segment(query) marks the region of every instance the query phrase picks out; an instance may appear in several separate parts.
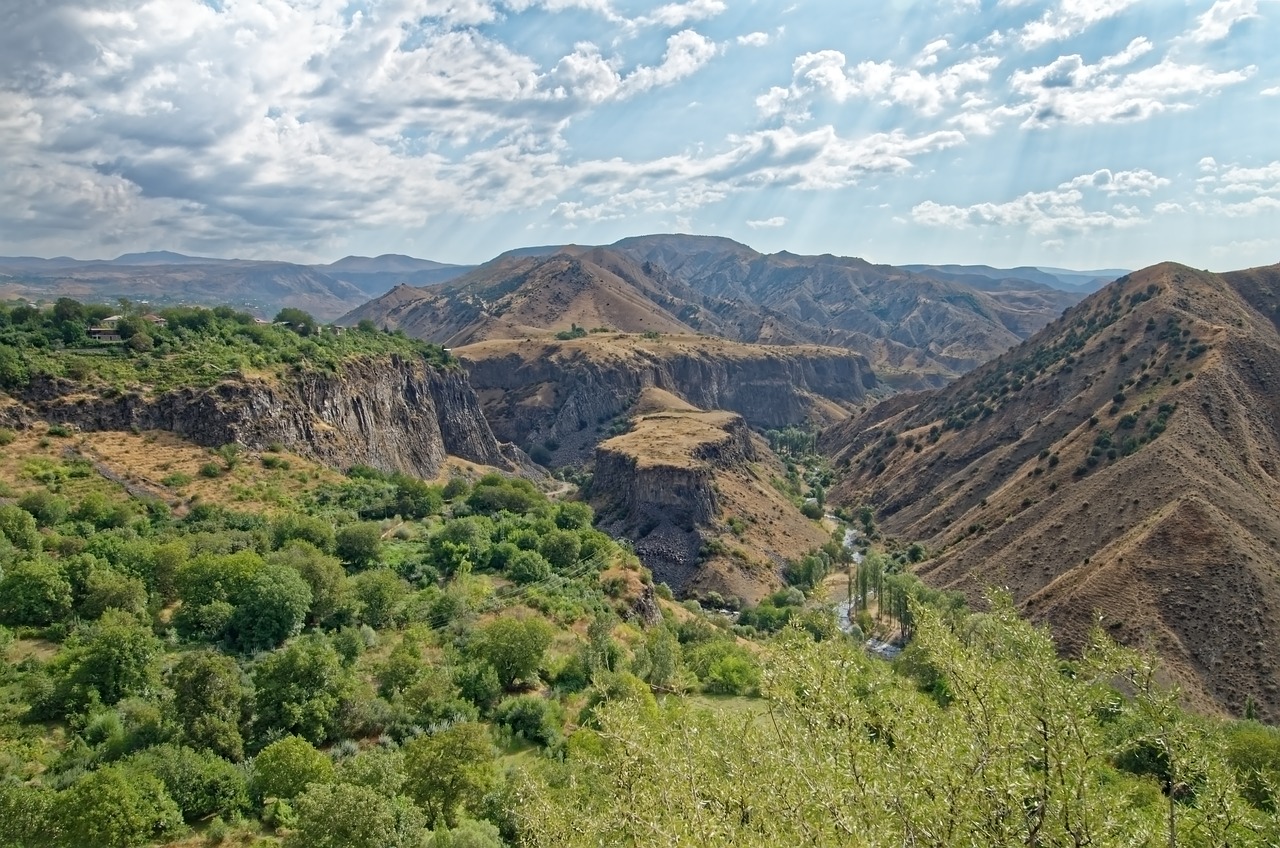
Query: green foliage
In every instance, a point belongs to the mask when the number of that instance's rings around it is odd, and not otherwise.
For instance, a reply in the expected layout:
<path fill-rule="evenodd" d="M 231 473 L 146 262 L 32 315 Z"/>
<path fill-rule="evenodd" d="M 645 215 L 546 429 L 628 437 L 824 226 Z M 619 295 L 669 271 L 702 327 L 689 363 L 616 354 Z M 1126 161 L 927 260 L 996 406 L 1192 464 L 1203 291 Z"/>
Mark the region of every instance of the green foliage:
<path fill-rule="evenodd" d="M 63 522 L 69 514 L 70 507 L 66 499 L 53 494 L 47 490 L 40 489 L 31 491 L 18 500 L 18 506 L 32 515 L 40 527 L 53 527 Z"/>
<path fill-rule="evenodd" d="M 9 569 L 0 581 L 0 622 L 12 625 L 31 625 L 42 626 L 64 620 L 72 610 L 72 586 L 58 568 L 52 563 L 42 558 L 20 562 Z"/>
<path fill-rule="evenodd" d="M 246 778 L 243 770 L 214 754 L 198 752 L 189 748 L 164 743 L 148 749 L 129 758 L 126 763 L 130 769 L 144 772 L 158 778 L 179 808 L 185 820 L 191 822 L 217 815 L 229 816 L 237 815 L 248 808 L 248 795 Z"/>
<path fill-rule="evenodd" d="M 545 746 L 551 746 L 560 739 L 563 716 L 557 702 L 537 695 L 522 695 L 504 699 L 494 710 L 492 718 L 495 723 L 506 728 L 520 738 Z"/>
<path fill-rule="evenodd" d="M 235 598 L 235 610 L 227 624 L 226 635 L 231 644 L 246 652 L 253 652 L 273 648 L 299 632 L 312 604 L 312 593 L 309 585 L 296 570 L 282 565 L 265 565 Z"/>
<path fill-rule="evenodd" d="M 335 770 L 331 759 L 303 739 L 296 736 L 286 736 L 264 748 L 252 761 L 252 775 L 249 786 L 252 797 L 259 804 L 268 799 L 291 799 L 302 793 L 312 784 L 331 784 L 335 778 Z"/>
<path fill-rule="evenodd" d="M 504 510 L 523 515 L 546 501 L 530 481 L 523 479 L 509 479 L 497 474 L 489 474 L 479 480 L 467 498 L 467 504 L 476 513 L 490 515 Z"/>
<path fill-rule="evenodd" d="M 252 675 L 257 694 L 255 727 L 260 735 L 292 733 L 319 744 L 329 738 L 336 725 L 339 707 L 351 684 L 349 672 L 344 666 L 339 655 L 328 640 L 317 636 L 304 636 L 263 658 L 253 670 Z"/>
<path fill-rule="evenodd" d="M 145 612 L 147 600 L 146 586 L 141 579 L 121 573 L 109 568 L 98 567 L 89 571 L 77 609 L 80 616 L 89 620 L 99 618 L 107 609 L 114 609 L 137 615 Z"/>
<path fill-rule="evenodd" d="M 23 507 L 3 504 L 0 508 L 0 535 L 16 548 L 29 553 L 38 553 L 42 548 L 42 539 L 37 528 L 36 518 Z"/>
<path fill-rule="evenodd" d="M 306 583 L 311 593 L 311 603 L 306 620 L 309 624 L 328 629 L 351 623 L 355 617 L 356 600 L 345 571 L 337 559 L 323 553 L 309 542 L 294 539 L 283 548 L 267 556 L 268 564 L 285 566 L 297 572 Z"/>
<path fill-rule="evenodd" d="M 107 610 L 98 621 L 77 628 L 61 652 L 50 662 L 49 671 L 56 683 L 54 702 L 62 713 L 77 713 L 96 703 L 111 705 L 131 695 L 144 695 L 156 688 L 159 682 L 158 660 L 162 652 L 162 644 L 147 625 L 128 613 L 117 610 Z"/>
<path fill-rule="evenodd" d="M 147 844 L 178 831 L 182 824 L 182 814 L 159 779 L 148 774 L 115 766 L 108 766 L 88 774 L 58 796 L 54 803 L 54 818 L 66 844 L 94 848 L 125 848 Z"/>
<path fill-rule="evenodd" d="M 522 618 L 507 616 L 489 622 L 479 628 L 468 647 L 473 654 L 493 667 L 501 684 L 508 689 L 514 687 L 517 682 L 529 679 L 535 675 L 542 662 L 543 655 L 552 640 L 553 631 L 545 620 L 533 616 Z"/>
<path fill-rule="evenodd" d="M 481 724 L 469 722 L 456 724 L 437 733 L 412 739 L 404 747 L 406 776 L 405 790 L 424 811 L 430 824 L 456 826 L 461 810 L 475 811 L 486 793 L 494 787 L 497 781 L 496 763 L 487 729 Z"/>
<path fill-rule="evenodd" d="M 343 783 L 331 785 L 313 784 L 298 796 L 293 804 L 296 814 L 296 828 L 284 840 L 284 848 L 418 848 L 423 844 L 425 820 L 423 815 L 408 799 L 388 796 L 368 787 Z"/>
<path fill-rule="evenodd" d="M 359 617 L 369 626 L 379 629 L 396 626 L 401 618 L 401 607 L 408 593 L 408 585 L 395 572 L 387 568 L 376 568 L 358 575 L 354 580 L 354 591 L 359 603 Z"/>
<path fill-rule="evenodd" d="M 427 842 L 425 848 L 504 848 L 505 844 L 502 840 L 499 829 L 490 822 L 467 819 L 462 819 L 455 828 L 438 827 Z"/>
<path fill-rule="evenodd" d="M 361 751 L 353 757 L 338 762 L 336 778 L 338 782 L 367 788 L 375 791 L 381 796 L 390 798 L 400 794 L 405 780 L 404 755 L 398 750 L 378 747 Z"/>
<path fill-rule="evenodd" d="M 382 552 L 382 532 L 379 524 L 372 522 L 345 525 L 337 532 L 335 552 L 340 559 L 349 566 L 358 569 L 370 568 L 381 560 Z"/>
<path fill-rule="evenodd" d="M 571 329 L 560 331 L 555 334 L 556 340 L 571 340 L 584 337 L 588 334 L 587 330 L 571 322 Z"/>
<path fill-rule="evenodd" d="M 240 727 L 252 693 L 236 662 L 229 657 L 207 650 L 184 653 L 168 674 L 168 683 L 174 692 L 173 707 L 182 738 L 194 747 L 209 750 L 232 761 L 240 761 L 245 754 Z"/>
<path fill-rule="evenodd" d="M 227 376 L 254 370 L 282 375 L 289 370 L 334 371 L 353 358 L 399 356 L 439 367 L 449 365 L 450 359 L 439 346 L 417 341 L 398 333 L 334 332 L 318 326 L 312 317 L 297 309 L 282 312 L 293 326 L 257 325 L 252 316 L 223 307 L 212 309 L 177 307 L 157 311 L 168 323 L 157 326 L 127 314 L 116 327 L 127 344 L 99 343 L 86 338 L 85 321 L 97 321 L 119 308 L 75 304 L 86 320 L 59 320 L 54 309 L 34 310 L 20 322 L 0 323 L 0 388 L 12 390 L 26 386 L 34 373 L 120 387 L 141 383 L 162 391 L 182 386 L 208 386 Z"/>

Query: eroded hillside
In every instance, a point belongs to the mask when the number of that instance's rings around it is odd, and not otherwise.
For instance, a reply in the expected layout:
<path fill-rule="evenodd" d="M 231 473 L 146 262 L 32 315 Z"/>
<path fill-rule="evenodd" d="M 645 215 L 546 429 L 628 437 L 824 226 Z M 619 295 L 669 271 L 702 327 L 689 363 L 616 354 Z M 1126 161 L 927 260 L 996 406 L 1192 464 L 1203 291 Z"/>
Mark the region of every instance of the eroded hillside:
<path fill-rule="evenodd" d="M 1124 643 L 1154 647 L 1165 661 L 1167 672 L 1198 706 L 1242 712 L 1251 700 L 1267 718 L 1280 716 L 1280 480 L 1280 339 L 1276 332 L 1280 293 L 1276 267 L 1219 275 L 1167 263 L 1133 273 L 1086 300 L 1026 342 L 940 391 L 894 398 L 824 434 L 823 443 L 845 475 L 832 500 L 873 504 L 889 533 L 926 541 L 936 553 L 921 574 L 936 585 L 962 589 L 976 600 L 987 587 L 1009 587 L 1025 613 L 1050 623 L 1065 645 L 1078 650 L 1095 619 Z"/>
<path fill-rule="evenodd" d="M 578 327 L 643 332 L 702 334 L 747 343 L 778 345 L 818 344 L 848 349 L 865 355 L 881 378 L 894 387 L 934 387 L 1002 352 L 1048 322 L 1079 297 L 1030 281 L 983 290 L 961 283 L 855 259 L 829 256 L 765 255 L 729 240 L 686 236 L 649 236 L 624 240 L 606 248 L 573 246 L 504 255 L 442 286 L 418 289 L 403 286 L 343 316 L 344 324 L 365 320 L 452 347 L 493 339 L 523 339 Z"/>
<path fill-rule="evenodd" d="M 795 505 L 772 484 L 786 473 L 760 437 L 750 431 L 742 417 L 730 412 L 698 410 L 659 390 L 647 389 L 642 395 L 630 431 L 607 440 L 596 449 L 591 499 L 603 529 L 631 540 L 637 553 L 656 578 L 682 593 L 714 592 L 755 602 L 778 587 L 784 561 L 799 558 L 830 539 L 819 524 L 803 517 Z"/>
<path fill-rule="evenodd" d="M 481 400 L 486 417 L 499 438 L 532 449 L 542 447 L 551 466 L 576 465 L 589 459 L 597 443 L 613 434 L 648 387 L 664 390 L 701 409 L 740 413 L 752 427 L 763 429 L 810 423 L 819 425 L 837 422 L 863 403 L 878 383 L 865 358 L 844 349 L 811 347 L 746 345 L 690 335 L 592 333 L 580 338 L 489 341 L 454 349 Z"/>

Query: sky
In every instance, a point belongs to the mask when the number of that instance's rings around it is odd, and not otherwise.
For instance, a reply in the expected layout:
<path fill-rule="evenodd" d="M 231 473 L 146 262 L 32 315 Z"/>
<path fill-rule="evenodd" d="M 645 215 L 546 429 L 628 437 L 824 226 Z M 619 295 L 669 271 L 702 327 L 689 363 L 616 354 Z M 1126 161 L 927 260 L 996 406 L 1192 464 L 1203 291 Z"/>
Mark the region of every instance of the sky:
<path fill-rule="evenodd" d="M 0 0 L 0 254 L 108 258 L 125 252 L 168 249 L 197 255 L 327 262 L 348 254 L 402 253 L 446 262 L 477 263 L 513 247 L 547 244 L 601 244 L 644 233 L 681 232 L 728 236 L 765 252 L 830 253 L 895 264 L 944 262 L 1132 269 L 1168 259 L 1219 271 L 1280 261 L 1280 0 L 677 0 L 665 4 L 611 0 Z"/>

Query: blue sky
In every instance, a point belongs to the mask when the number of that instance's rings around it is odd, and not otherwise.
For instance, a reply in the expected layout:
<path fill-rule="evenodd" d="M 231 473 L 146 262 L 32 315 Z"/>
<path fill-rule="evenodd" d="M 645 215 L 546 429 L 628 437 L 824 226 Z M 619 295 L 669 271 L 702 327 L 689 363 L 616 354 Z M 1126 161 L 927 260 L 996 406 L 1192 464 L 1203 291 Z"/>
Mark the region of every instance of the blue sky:
<path fill-rule="evenodd" d="M 1280 0 L 781 0 L 679 0 L 669 3 L 578 0 L 48 0 L 38 5 L 11 1 L 0 8 L 0 254 L 103 256 L 154 248 L 223 256 L 329 261 L 347 254 L 405 253 L 444 261 L 477 263 L 513 246 L 569 242 L 597 244 L 651 231 L 727 235 L 762 250 L 855 255 L 875 261 L 1138 267 L 1168 258 L 1217 270 L 1280 262 Z"/>

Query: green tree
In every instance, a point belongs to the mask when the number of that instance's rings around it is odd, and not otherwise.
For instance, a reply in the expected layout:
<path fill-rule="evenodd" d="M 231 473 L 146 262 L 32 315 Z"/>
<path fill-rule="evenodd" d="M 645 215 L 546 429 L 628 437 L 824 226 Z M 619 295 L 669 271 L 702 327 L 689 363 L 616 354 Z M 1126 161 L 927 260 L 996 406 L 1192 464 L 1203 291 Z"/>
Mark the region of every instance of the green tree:
<path fill-rule="evenodd" d="M 519 584 L 526 584 L 533 583 L 547 579 L 552 573 L 551 565 L 543 555 L 537 551 L 516 549 L 505 569 L 506 575 L 513 581 Z"/>
<path fill-rule="evenodd" d="M 504 848 L 505 844 L 501 838 L 499 829 L 488 821 L 469 819 L 459 820 L 455 828 L 437 827 L 424 848 Z"/>
<path fill-rule="evenodd" d="M 252 693 L 234 659 L 210 650 L 200 650 L 183 654 L 168 675 L 168 683 L 174 693 L 173 708 L 184 739 L 196 747 L 210 750 L 232 761 L 243 760 L 244 750 L 240 727 Z"/>
<path fill-rule="evenodd" d="M 311 588 L 296 570 L 283 565 L 266 565 L 238 595 L 235 605 L 235 611 L 228 624 L 227 633 L 231 643 L 248 653 L 273 648 L 299 632 L 312 603 Z"/>
<path fill-rule="evenodd" d="M 339 707 L 351 687 L 350 675 L 329 639 L 308 634 L 263 658 L 253 670 L 257 712 L 254 723 L 260 735 L 272 733 L 293 733 L 315 743 L 326 741 L 336 723 Z"/>
<path fill-rule="evenodd" d="M 277 548 L 283 548 L 291 540 L 306 541 L 324 553 L 333 553 L 336 543 L 336 531 L 332 523 L 319 518 L 299 513 L 286 513 L 275 521 L 272 526 L 273 541 Z"/>
<path fill-rule="evenodd" d="M 141 579 L 104 567 L 99 567 L 91 570 L 86 580 L 83 595 L 78 605 L 78 614 L 89 621 L 98 618 L 108 609 L 115 609 L 136 615 L 144 613 L 146 609 L 147 597 L 146 587 Z"/>
<path fill-rule="evenodd" d="M 400 794 L 405 780 L 404 756 L 399 750 L 380 747 L 375 747 L 361 751 L 353 757 L 340 761 L 337 766 L 337 778 L 339 782 L 368 788 L 376 791 L 379 795 L 390 798 Z"/>
<path fill-rule="evenodd" d="M 269 798 L 290 800 L 305 791 L 310 784 L 331 784 L 335 778 L 335 770 L 332 760 L 305 740 L 296 736 L 286 736 L 264 748 L 252 761 L 252 775 L 250 783 L 250 791 L 255 801 L 260 803 Z"/>
<path fill-rule="evenodd" d="M 371 788 L 348 784 L 312 784 L 296 798 L 294 806 L 298 826 L 285 839 L 284 848 L 420 848 L 423 842 L 425 821 L 422 813 L 408 799 L 386 796 Z"/>
<path fill-rule="evenodd" d="M 378 563 L 382 554 L 381 526 L 373 521 L 345 525 L 336 534 L 336 553 L 343 562 L 356 569 L 366 569 Z"/>
<path fill-rule="evenodd" d="M 94 702 L 111 705 L 128 696 L 147 694 L 159 685 L 158 660 L 164 648 L 149 626 L 132 615 L 118 610 L 111 609 L 104 612 L 100 619 L 77 629 L 64 648 L 50 663 L 50 670 L 59 683 L 58 699 L 65 709 L 78 710 Z"/>
<path fill-rule="evenodd" d="M 324 553 L 311 543 L 301 540 L 291 540 L 282 548 L 266 557 L 269 564 L 284 565 L 297 571 L 308 585 L 312 594 L 312 603 L 306 619 L 309 624 L 328 629 L 351 623 L 355 619 L 356 600 L 346 573 L 337 559 Z"/>
<path fill-rule="evenodd" d="M 274 318 L 274 323 L 289 324 L 294 331 L 303 336 L 312 335 L 316 332 L 317 323 L 314 317 L 300 309 L 287 307 L 280 310 Z"/>
<path fill-rule="evenodd" d="M 578 533 L 566 530 L 557 530 L 543 536 L 539 548 L 540 552 L 554 568 L 561 570 L 567 569 L 578 561 L 582 546 L 581 539 Z"/>
<path fill-rule="evenodd" d="M 13 779 L 0 779 L 0 848 L 48 848 L 56 844 L 60 835 L 58 822 L 54 812 L 55 793 L 48 788 L 21 783 Z"/>
<path fill-rule="evenodd" d="M 9 569 L 0 582 L 0 622 L 13 625 L 28 625 L 43 626 L 65 619 L 72 610 L 72 586 L 56 566 L 47 560 L 36 559 L 21 562 Z"/>
<path fill-rule="evenodd" d="M 133 770 L 140 770 L 158 778 L 181 811 L 185 820 L 191 822 L 217 815 L 230 816 L 238 814 L 248 807 L 247 783 L 243 770 L 217 755 L 170 744 L 162 744 L 147 749 L 129 758 L 125 763 Z"/>
<path fill-rule="evenodd" d="M 21 497 L 18 502 L 19 507 L 32 515 L 40 527 L 53 527 L 63 522 L 68 516 L 70 507 L 66 499 L 56 495 L 44 489 L 40 489 L 29 492 Z"/>
<path fill-rule="evenodd" d="M 178 831 L 182 824 L 181 812 L 160 781 L 153 776 L 116 766 L 107 766 L 87 775 L 58 795 L 54 803 L 54 815 L 67 844 L 89 848 L 124 848 L 149 844 Z"/>
<path fill-rule="evenodd" d="M 487 729 L 479 723 L 459 723 L 432 735 L 418 737 L 405 744 L 404 751 L 406 775 L 405 790 L 424 811 L 433 826 L 443 823 L 451 826 L 456 824 L 460 810 L 475 810 L 486 793 L 497 784 L 496 762 Z"/>
<path fill-rule="evenodd" d="M 519 681 L 533 677 L 541 665 L 544 653 L 551 643 L 554 630 L 543 619 L 535 617 L 520 618 L 506 616 L 494 620 L 478 628 L 469 647 L 474 655 L 488 663 L 494 668 L 502 685 L 509 690 Z"/>
<path fill-rule="evenodd" d="M 356 576 L 353 582 L 356 596 L 360 606 L 360 617 L 366 624 L 377 629 L 394 626 L 400 620 L 401 606 L 408 593 L 408 586 L 402 578 L 389 568 L 375 568 Z"/>
<path fill-rule="evenodd" d="M 0 507 L 0 534 L 7 538 L 14 547 L 32 554 L 41 552 L 42 547 L 42 538 L 37 528 L 36 520 L 31 513 L 18 506 L 4 505 Z"/>

